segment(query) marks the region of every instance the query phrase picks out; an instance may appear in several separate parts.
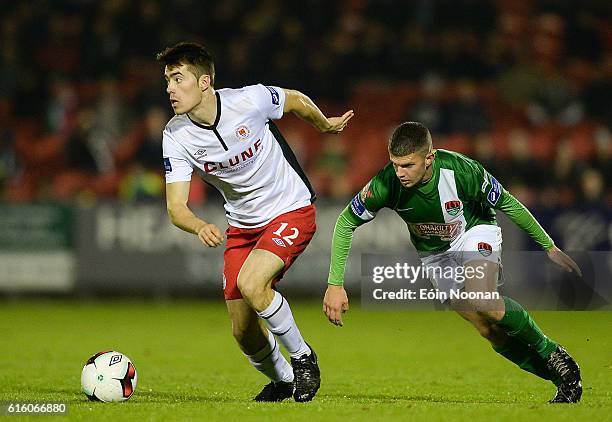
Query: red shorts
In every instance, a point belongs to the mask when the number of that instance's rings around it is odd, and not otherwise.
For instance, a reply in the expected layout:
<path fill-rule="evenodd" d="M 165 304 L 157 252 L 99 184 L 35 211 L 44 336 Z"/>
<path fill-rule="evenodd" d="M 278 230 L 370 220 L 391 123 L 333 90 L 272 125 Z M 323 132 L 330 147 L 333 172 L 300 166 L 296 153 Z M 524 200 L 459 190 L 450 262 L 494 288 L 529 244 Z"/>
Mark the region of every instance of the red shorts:
<path fill-rule="evenodd" d="M 227 240 L 224 256 L 223 282 L 224 288 L 224 296 L 226 300 L 241 299 L 242 295 L 237 286 L 237 277 L 249 253 L 254 249 L 262 249 L 272 252 L 283 260 L 284 268 L 273 282 L 273 284 L 279 281 L 298 256 L 303 252 L 311 240 L 316 230 L 316 215 L 314 204 L 280 215 L 265 226 L 252 229 L 246 229 L 229 226 L 226 232 Z"/>

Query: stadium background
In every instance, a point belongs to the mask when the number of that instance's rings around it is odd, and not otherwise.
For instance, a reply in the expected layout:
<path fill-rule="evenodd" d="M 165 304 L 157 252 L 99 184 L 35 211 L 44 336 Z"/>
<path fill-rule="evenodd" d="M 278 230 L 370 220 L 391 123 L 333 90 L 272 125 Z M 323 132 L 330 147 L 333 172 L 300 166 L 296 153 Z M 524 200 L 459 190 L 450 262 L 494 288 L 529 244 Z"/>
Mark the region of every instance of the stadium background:
<path fill-rule="evenodd" d="M 536 299 L 545 294 L 564 299 L 554 309 L 602 309 L 610 295 L 612 107 L 612 25 L 609 1 L 462 0 L 282 1 L 29 0 L 0 1 L 0 400 L 68 402 L 73 419 L 189 420 L 290 418 L 294 420 L 348 419 L 491 420 L 592 420 L 610 413 L 611 367 L 610 312 L 534 312 L 534 317 L 550 337 L 561 340 L 581 364 L 586 393 L 579 407 L 547 407 L 554 388 L 505 362 L 457 316 L 449 312 L 403 312 L 359 306 L 360 257 L 364 253 L 414 257 L 403 222 L 386 211 L 357 232 L 346 278 L 352 306 L 341 330 L 328 324 L 319 309 L 327 275 L 331 231 L 340 210 L 387 159 L 385 142 L 393 126 L 404 120 L 420 120 L 431 128 L 436 146 L 464 152 L 479 160 L 534 213 L 561 246 L 584 264 L 601 263 L 600 282 L 608 297 L 576 294 L 574 281 L 563 279 L 550 291 L 539 290 L 545 255 L 502 215 L 506 269 Z M 312 97 L 328 116 L 353 108 L 357 115 L 340 136 L 324 136 L 291 115 L 278 122 L 318 192 L 318 234 L 281 284 L 304 335 L 317 348 L 324 377 L 317 399 L 305 407 L 292 402 L 276 406 L 249 403 L 264 379 L 250 368 L 231 337 L 221 293 L 221 250 L 204 249 L 194 238 L 171 226 L 165 213 L 163 175 L 160 154 L 161 131 L 171 112 L 156 51 L 185 39 L 201 40 L 216 54 L 217 88 L 262 82 L 301 90 Z M 79 391 L 78 374 L 88 356 L 113 347 L 132 358 L 139 372 L 139 387 L 127 406 L 90 405 Z M 226 224 L 219 195 L 194 179 L 190 204 L 222 228 Z M 511 251 L 528 254 L 529 260 L 511 264 Z"/>
<path fill-rule="evenodd" d="M 184 0 L 171 3 L 151 0 L 67 1 L 12 2 L 1 9 L 0 58 L 0 261 L 6 270 L 0 273 L 1 292 L 53 292 L 93 294 L 109 291 L 163 295 L 200 293 L 219 298 L 221 251 L 204 250 L 192 238 L 171 227 L 165 215 L 163 174 L 160 159 L 161 132 L 171 113 L 160 66 L 154 60 L 156 52 L 183 39 L 197 39 L 209 46 L 216 56 L 216 87 L 236 87 L 259 82 L 298 89 L 310 95 L 328 116 L 353 108 L 357 115 L 342 135 L 322 135 L 293 116 L 285 116 L 279 124 L 319 194 L 319 232 L 285 286 L 320 295 L 326 275 L 330 235 L 337 213 L 387 160 L 385 142 L 392 128 L 403 120 L 419 120 L 431 128 L 436 146 L 466 153 L 477 159 L 533 212 L 562 248 L 574 251 L 609 251 L 611 235 L 612 77 L 612 27 L 607 1 L 357 1 L 248 2 L 228 0 L 211 7 L 208 3 Z M 411 249 L 400 220 L 385 214 L 380 221 L 357 232 L 350 279 L 358 278 L 359 254 L 367 251 L 388 252 Z M 220 196 L 198 180 L 193 180 L 190 204 L 220 226 L 225 227 Z M 529 250 L 538 248 L 501 216 L 506 249 Z"/>

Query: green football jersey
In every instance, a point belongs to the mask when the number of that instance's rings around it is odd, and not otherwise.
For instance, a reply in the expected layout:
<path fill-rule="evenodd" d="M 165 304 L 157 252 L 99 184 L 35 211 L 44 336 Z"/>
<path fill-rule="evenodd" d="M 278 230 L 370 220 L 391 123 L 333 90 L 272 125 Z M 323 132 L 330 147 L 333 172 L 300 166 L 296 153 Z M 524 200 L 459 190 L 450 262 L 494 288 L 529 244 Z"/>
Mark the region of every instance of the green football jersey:
<path fill-rule="evenodd" d="M 417 250 L 423 252 L 443 251 L 449 248 L 452 241 L 474 226 L 484 224 L 496 225 L 495 209 L 507 193 L 496 179 L 484 169 L 481 164 L 459 153 L 438 149 L 433 162 L 433 174 L 429 181 L 423 184 L 409 188 L 403 187 L 397 177 L 392 162 L 385 166 L 353 199 L 350 205 L 352 214 L 365 222 L 374 218 L 376 212 L 385 207 L 394 210 L 407 224 L 412 242 Z"/>
<path fill-rule="evenodd" d="M 334 227 L 328 284 L 342 285 L 348 256 L 351 246 L 354 230 L 363 224 L 373 220 L 379 210 L 385 207 L 392 209 L 404 220 L 409 230 L 412 243 L 419 252 L 430 253 L 445 252 L 452 242 L 472 227 L 482 224 L 496 225 L 495 210 L 503 211 L 516 225 L 527 233 L 546 251 L 554 247 L 554 242 L 529 211 L 490 174 L 478 162 L 458 153 L 445 150 L 437 150 L 431 179 L 423 184 L 409 188 L 402 186 L 391 163 L 384 167 L 353 199 L 339 216 Z"/>

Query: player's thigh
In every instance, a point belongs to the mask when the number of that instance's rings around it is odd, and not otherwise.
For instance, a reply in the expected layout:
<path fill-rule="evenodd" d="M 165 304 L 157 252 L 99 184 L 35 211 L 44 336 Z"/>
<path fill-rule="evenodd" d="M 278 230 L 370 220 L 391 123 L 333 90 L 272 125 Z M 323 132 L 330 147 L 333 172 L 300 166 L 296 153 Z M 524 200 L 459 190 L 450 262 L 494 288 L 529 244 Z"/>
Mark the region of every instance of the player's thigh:
<path fill-rule="evenodd" d="M 270 287 L 272 283 L 283 270 L 285 264 L 282 259 L 270 251 L 261 249 L 253 249 L 247 257 L 238 274 L 238 287 L 244 295 L 251 291 L 261 290 Z"/>
<path fill-rule="evenodd" d="M 455 252 L 457 260 L 461 267 L 462 272 L 461 276 L 464 280 L 463 290 L 471 299 L 455 301 L 459 304 L 467 305 L 468 310 L 483 311 L 499 311 L 500 305 L 503 310 L 503 302 L 492 294 L 496 292 L 501 273 L 501 256 L 502 240 L 501 229 L 494 225 L 479 225 L 470 229 L 462 236 L 463 238 Z"/>
<path fill-rule="evenodd" d="M 270 252 L 279 257 L 284 263 L 284 267 L 283 272 L 287 270 L 297 258 L 306 248 L 312 239 L 316 231 L 316 211 L 314 205 L 310 205 L 305 207 L 283 214 L 275 218 L 265 229 L 254 248 Z M 278 278 L 282 277 L 281 273 Z"/>
<path fill-rule="evenodd" d="M 305 249 L 311 240 L 316 230 L 316 213 L 314 205 L 310 205 L 278 216 L 266 226 L 253 249 L 245 261 L 238 276 L 238 285 L 243 294 L 247 291 L 266 289 L 274 282 L 278 281 L 295 260 Z"/>
<path fill-rule="evenodd" d="M 501 266 L 502 237 L 501 228 L 495 225 L 490 225 L 484 224 L 475 226 L 462 235 L 461 242 L 454 248 L 457 255 L 457 259 L 461 264 L 465 266 L 471 262 L 479 263 L 483 261 L 487 261 Z"/>
<path fill-rule="evenodd" d="M 487 293 L 492 293 L 497 291 L 498 282 L 500 270 L 500 266 L 498 263 L 488 260 L 472 260 L 463 264 L 465 281 L 464 284 L 464 290 L 467 292 L 472 292 L 476 293 L 480 292 Z"/>
<path fill-rule="evenodd" d="M 224 297 L 226 301 L 231 300 L 242 299 L 243 297 L 237 285 L 238 275 L 243 265 L 256 243 L 257 239 L 257 233 L 252 231 L 229 226 L 226 232 L 227 240 L 224 255 L 223 282 Z"/>
<path fill-rule="evenodd" d="M 464 297 L 451 300 L 451 307 L 464 318 L 470 321 L 475 325 L 489 325 L 489 321 L 498 321 L 504 316 L 504 303 L 502 298 L 497 292 L 497 284 L 500 268 L 499 264 L 486 260 L 473 260 L 464 264 L 464 269 L 465 279 L 463 292 Z"/>
<path fill-rule="evenodd" d="M 435 289 L 444 294 L 443 297 L 449 297 L 452 291 L 460 291 L 463 287 L 462 280 L 458 280 L 455 276 L 456 268 L 460 266 L 456 259 L 456 253 L 446 252 L 428 255 L 421 258 L 422 265 L 425 267 L 427 276 Z M 445 298 L 440 300 L 444 302 Z"/>
<path fill-rule="evenodd" d="M 226 300 L 226 304 L 232 325 L 232 333 L 245 352 L 249 354 L 255 353 L 263 348 L 267 343 L 267 331 L 263 326 L 261 320 L 255 312 L 244 299 L 236 299 L 234 300 Z"/>

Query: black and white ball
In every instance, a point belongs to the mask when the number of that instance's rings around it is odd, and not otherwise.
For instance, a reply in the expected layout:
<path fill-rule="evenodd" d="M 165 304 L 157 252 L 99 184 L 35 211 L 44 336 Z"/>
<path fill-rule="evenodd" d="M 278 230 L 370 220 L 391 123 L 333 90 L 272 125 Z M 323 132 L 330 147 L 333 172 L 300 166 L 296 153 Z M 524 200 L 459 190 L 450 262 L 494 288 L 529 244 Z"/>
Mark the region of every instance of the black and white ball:
<path fill-rule="evenodd" d="M 137 375 L 136 368 L 128 357 L 119 352 L 113 351 L 100 352 L 88 359 L 82 371 L 81 378 L 81 383 L 82 389 L 89 399 L 93 401 L 112 402 L 124 401 L 130 398 L 135 390 L 137 385 Z"/>

